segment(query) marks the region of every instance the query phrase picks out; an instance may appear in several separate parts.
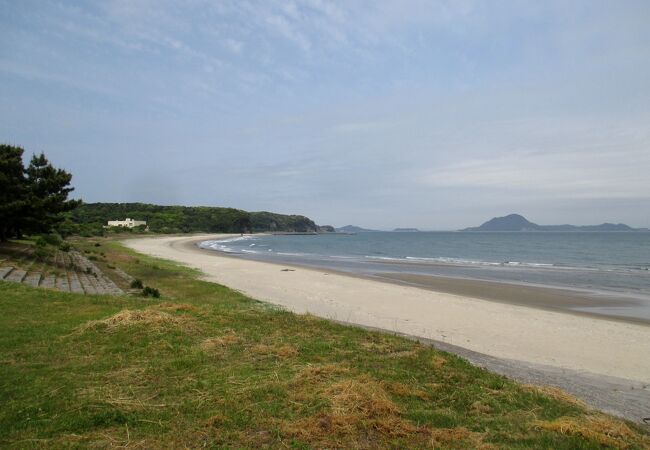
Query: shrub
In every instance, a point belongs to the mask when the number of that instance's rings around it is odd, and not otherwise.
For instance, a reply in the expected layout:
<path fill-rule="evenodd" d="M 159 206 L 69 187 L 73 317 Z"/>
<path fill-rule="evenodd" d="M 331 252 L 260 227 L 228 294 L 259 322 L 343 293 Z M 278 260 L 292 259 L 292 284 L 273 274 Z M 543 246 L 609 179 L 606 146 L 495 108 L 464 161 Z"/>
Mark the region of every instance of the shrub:
<path fill-rule="evenodd" d="M 89 260 L 96 261 L 98 260 L 97 256 L 93 255 L 89 255 L 88 258 Z"/>
<path fill-rule="evenodd" d="M 52 254 L 51 250 L 46 247 L 46 245 L 38 245 L 38 243 L 37 242 L 37 247 L 34 252 L 34 255 L 38 261 L 43 261 L 52 255 Z"/>
<path fill-rule="evenodd" d="M 64 252 L 69 252 L 71 248 L 71 246 L 70 244 L 66 242 L 62 242 L 59 246 L 59 250 L 63 251 Z"/>
<path fill-rule="evenodd" d="M 44 240 L 47 244 L 55 246 L 59 246 L 62 242 L 61 236 L 56 233 L 51 233 L 49 234 L 45 234 L 40 237 L 40 238 Z"/>
<path fill-rule="evenodd" d="M 159 290 L 148 286 L 147 286 L 143 288 L 142 294 L 145 298 L 150 296 L 155 298 L 159 298 L 160 294 Z"/>
<path fill-rule="evenodd" d="M 131 282 L 130 286 L 131 288 L 138 289 L 142 289 L 143 287 L 142 281 L 139 279 L 135 279 Z"/>
<path fill-rule="evenodd" d="M 95 243 L 94 245 L 95 247 L 99 247 L 102 245 L 99 243 Z"/>

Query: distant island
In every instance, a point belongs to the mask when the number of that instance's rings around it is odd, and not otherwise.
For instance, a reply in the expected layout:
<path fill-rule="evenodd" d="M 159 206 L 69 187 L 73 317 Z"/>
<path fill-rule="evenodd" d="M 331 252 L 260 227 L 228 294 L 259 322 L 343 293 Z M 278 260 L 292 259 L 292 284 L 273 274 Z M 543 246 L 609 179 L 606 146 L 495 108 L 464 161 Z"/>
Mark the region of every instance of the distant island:
<path fill-rule="evenodd" d="M 418 232 L 421 231 L 416 228 L 396 228 L 392 231 L 397 232 Z"/>
<path fill-rule="evenodd" d="M 374 232 L 379 230 L 376 230 L 368 229 L 353 225 L 347 225 L 342 227 L 336 228 L 337 233 L 338 232 L 347 233 L 355 233 L 370 232 Z"/>
<path fill-rule="evenodd" d="M 616 224 L 610 223 L 605 223 L 598 225 L 579 226 L 566 224 L 562 225 L 541 225 L 531 222 L 521 215 L 517 214 L 511 214 L 506 216 L 493 218 L 479 226 L 462 229 L 461 231 L 520 231 L 524 232 L 529 231 L 616 231 L 620 232 L 639 231 L 648 231 L 648 229 L 642 228 L 633 228 L 625 224 L 620 223 Z"/>

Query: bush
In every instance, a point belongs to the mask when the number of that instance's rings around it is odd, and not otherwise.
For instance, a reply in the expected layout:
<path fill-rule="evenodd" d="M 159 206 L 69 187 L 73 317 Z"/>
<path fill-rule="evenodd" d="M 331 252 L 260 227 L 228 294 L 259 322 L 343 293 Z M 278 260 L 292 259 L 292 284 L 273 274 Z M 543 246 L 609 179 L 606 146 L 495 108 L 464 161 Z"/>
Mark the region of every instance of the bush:
<path fill-rule="evenodd" d="M 51 250 L 46 247 L 46 245 L 38 245 L 37 243 L 37 247 L 34 252 L 34 256 L 35 256 L 37 260 L 42 261 L 46 260 L 48 257 L 52 256 L 52 254 Z"/>
<path fill-rule="evenodd" d="M 159 298 L 160 294 L 159 290 L 148 286 L 147 286 L 143 289 L 142 294 L 145 298 L 150 296 L 155 298 Z"/>
<path fill-rule="evenodd" d="M 44 249 L 47 245 L 47 243 L 45 239 L 41 236 L 35 240 L 35 244 L 37 248 Z"/>
<path fill-rule="evenodd" d="M 71 246 L 70 244 L 66 242 L 62 242 L 59 246 L 59 250 L 60 250 L 64 252 L 68 252 L 71 250 Z"/>
<path fill-rule="evenodd" d="M 130 287 L 136 289 L 141 289 L 143 288 L 143 284 L 142 281 L 138 279 L 135 279 L 131 282 Z"/>
<path fill-rule="evenodd" d="M 62 240 L 61 236 L 56 233 L 51 233 L 49 234 L 45 234 L 40 237 L 47 243 L 47 244 L 55 246 L 59 246 L 62 242 Z"/>
<path fill-rule="evenodd" d="M 99 247 L 102 245 L 99 243 L 95 243 L 94 245 L 95 247 Z"/>

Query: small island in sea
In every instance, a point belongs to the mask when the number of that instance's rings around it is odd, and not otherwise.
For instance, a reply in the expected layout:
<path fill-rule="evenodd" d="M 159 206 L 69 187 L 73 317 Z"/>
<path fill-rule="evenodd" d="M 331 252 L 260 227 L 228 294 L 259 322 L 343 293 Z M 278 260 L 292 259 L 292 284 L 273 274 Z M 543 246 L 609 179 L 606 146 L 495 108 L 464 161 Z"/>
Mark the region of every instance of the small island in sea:
<path fill-rule="evenodd" d="M 533 231 L 584 231 L 590 232 L 599 231 L 615 231 L 619 232 L 640 231 L 648 231 L 648 228 L 633 228 L 625 224 L 604 223 L 599 225 L 595 225 L 579 226 L 566 224 L 560 225 L 541 225 L 531 222 L 521 215 L 517 214 L 510 214 L 506 216 L 493 218 L 477 227 L 468 227 L 459 231 L 516 231 L 524 232 Z"/>
<path fill-rule="evenodd" d="M 337 233 L 338 232 L 351 233 L 374 232 L 378 231 L 379 230 L 368 229 L 353 225 L 347 225 L 342 227 L 336 228 Z"/>

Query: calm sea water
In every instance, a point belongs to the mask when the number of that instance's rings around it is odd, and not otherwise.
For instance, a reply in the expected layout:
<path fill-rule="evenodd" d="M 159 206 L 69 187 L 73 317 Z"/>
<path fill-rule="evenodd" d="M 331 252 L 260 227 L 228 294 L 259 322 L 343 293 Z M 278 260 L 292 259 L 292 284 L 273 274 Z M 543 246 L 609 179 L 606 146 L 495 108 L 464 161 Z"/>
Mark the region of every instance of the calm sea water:
<path fill-rule="evenodd" d="M 387 232 L 370 232 L 351 235 L 262 235 L 231 239 L 227 241 L 206 241 L 201 246 L 254 259 L 289 263 L 347 271 L 369 275 L 388 272 L 400 272 L 527 284 L 583 290 L 598 295 L 619 297 L 638 300 L 648 307 L 646 313 L 650 319 L 650 233 L 582 232 L 505 232 L 501 233 L 465 232 L 429 232 L 409 233 Z"/>

